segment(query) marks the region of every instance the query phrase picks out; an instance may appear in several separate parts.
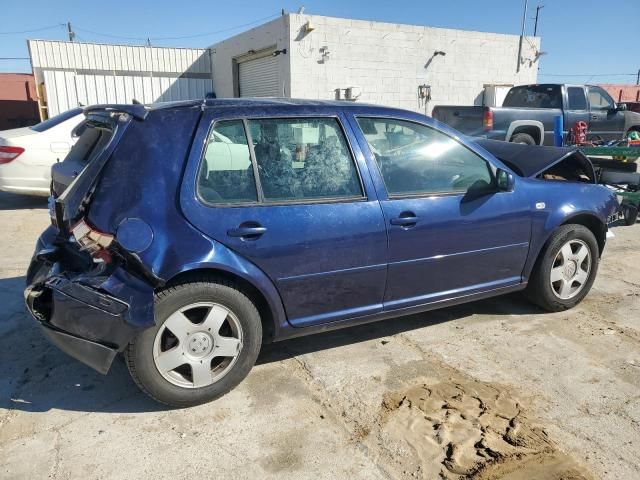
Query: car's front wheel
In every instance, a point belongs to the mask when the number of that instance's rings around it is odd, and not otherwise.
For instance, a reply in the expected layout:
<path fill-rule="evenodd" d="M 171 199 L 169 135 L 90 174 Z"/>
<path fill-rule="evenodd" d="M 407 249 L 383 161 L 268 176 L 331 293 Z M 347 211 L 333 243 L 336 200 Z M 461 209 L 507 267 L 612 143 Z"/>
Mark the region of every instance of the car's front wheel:
<path fill-rule="evenodd" d="M 592 286 L 597 272 L 599 260 L 599 248 L 595 237 L 591 231 L 584 226 L 571 224 L 559 227 L 551 236 L 535 266 L 530 278 L 526 293 L 528 298 L 534 303 L 546 310 L 555 312 L 569 309 L 581 302 L 588 293 Z"/>
<path fill-rule="evenodd" d="M 128 367 L 133 378 L 142 390 L 157 401 L 171 406 L 184 407 L 205 403 L 226 394 L 244 379 L 256 361 L 262 341 L 262 328 L 259 314 L 255 306 L 238 287 L 225 281 L 203 281 L 184 282 L 167 288 L 156 294 L 155 307 L 156 325 L 152 328 L 142 331 L 130 344 L 125 352 Z"/>

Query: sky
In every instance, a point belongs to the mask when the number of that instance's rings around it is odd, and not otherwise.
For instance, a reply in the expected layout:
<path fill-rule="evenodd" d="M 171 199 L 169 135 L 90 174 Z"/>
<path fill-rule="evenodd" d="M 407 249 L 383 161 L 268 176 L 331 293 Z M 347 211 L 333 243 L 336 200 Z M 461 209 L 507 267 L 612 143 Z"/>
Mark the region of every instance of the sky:
<path fill-rule="evenodd" d="M 276 17 L 283 8 L 288 12 L 295 12 L 304 4 L 305 13 L 320 15 L 501 33 L 520 34 L 524 0 L 406 0 L 402 1 L 376 0 L 361 1 L 339 0 L 285 2 L 268 0 L 237 1 L 193 0 L 111 0 L 107 2 L 59 0 L 3 0 L 0 33 L 0 72 L 30 72 L 26 39 L 67 39 L 66 23 L 71 22 L 77 41 L 108 43 L 145 44 L 148 37 L 153 45 L 162 46 L 203 48 Z M 635 83 L 640 64 L 639 30 L 640 0 L 529 0 L 526 28 L 527 35 L 533 35 L 535 7 L 542 4 L 537 32 L 542 38 L 542 51 L 548 53 L 540 59 L 538 82 L 595 83 Z"/>

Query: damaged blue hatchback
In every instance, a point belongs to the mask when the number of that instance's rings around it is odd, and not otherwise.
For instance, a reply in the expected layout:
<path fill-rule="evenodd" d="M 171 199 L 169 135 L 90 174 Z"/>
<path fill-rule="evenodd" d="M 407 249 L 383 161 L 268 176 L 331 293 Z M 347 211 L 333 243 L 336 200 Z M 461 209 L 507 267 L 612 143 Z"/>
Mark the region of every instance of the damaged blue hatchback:
<path fill-rule="evenodd" d="M 286 99 L 217 99 L 158 105 L 105 105 L 85 108 L 86 128 L 69 155 L 52 169 L 51 225 L 40 237 L 27 275 L 26 304 L 50 341 L 69 354 L 104 374 L 118 353 L 124 353 L 132 377 L 144 392 L 167 405 L 188 406 L 210 401 L 230 391 L 249 373 L 263 343 L 423 311 L 520 290 L 544 309 L 555 311 L 570 308 L 582 300 L 592 286 L 608 232 L 607 224 L 619 207 L 614 195 L 597 184 L 592 164 L 578 151 L 566 148 L 536 147 L 488 141 L 476 143 L 422 115 L 402 110 L 344 102 L 301 101 Z"/>

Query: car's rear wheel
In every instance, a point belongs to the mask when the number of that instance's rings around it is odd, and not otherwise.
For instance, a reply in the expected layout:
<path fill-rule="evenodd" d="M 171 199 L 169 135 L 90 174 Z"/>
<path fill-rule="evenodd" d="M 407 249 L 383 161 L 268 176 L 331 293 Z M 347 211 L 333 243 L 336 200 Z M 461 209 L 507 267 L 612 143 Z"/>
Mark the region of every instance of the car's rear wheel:
<path fill-rule="evenodd" d="M 259 352 L 262 339 L 262 328 L 259 314 L 255 306 L 239 288 L 229 282 L 193 281 L 169 287 L 157 294 L 155 304 L 156 326 L 141 332 L 130 344 L 125 352 L 130 373 L 135 381 L 142 390 L 157 401 L 171 406 L 184 407 L 205 403 L 226 394 L 244 379 L 254 364 Z"/>
<path fill-rule="evenodd" d="M 599 261 L 599 248 L 595 237 L 591 231 L 583 225 L 563 225 L 552 234 L 534 268 L 526 292 L 528 298 L 533 302 L 548 311 L 561 311 L 571 308 L 581 302 L 588 293 L 595 279 Z"/>

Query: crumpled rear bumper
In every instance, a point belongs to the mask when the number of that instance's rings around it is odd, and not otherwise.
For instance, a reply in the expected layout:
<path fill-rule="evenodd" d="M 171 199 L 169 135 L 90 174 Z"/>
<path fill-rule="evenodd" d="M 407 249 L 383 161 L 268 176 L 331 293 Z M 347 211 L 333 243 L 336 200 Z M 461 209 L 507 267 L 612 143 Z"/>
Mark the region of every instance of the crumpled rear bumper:
<path fill-rule="evenodd" d="M 94 274 L 73 272 L 65 270 L 64 252 L 40 241 L 31 263 L 27 277 L 27 286 L 24 293 L 26 305 L 35 320 L 39 322 L 46 337 L 61 350 L 103 374 L 107 373 L 117 353 L 125 349 L 137 332 L 153 325 L 153 288 L 118 266 Z"/>

